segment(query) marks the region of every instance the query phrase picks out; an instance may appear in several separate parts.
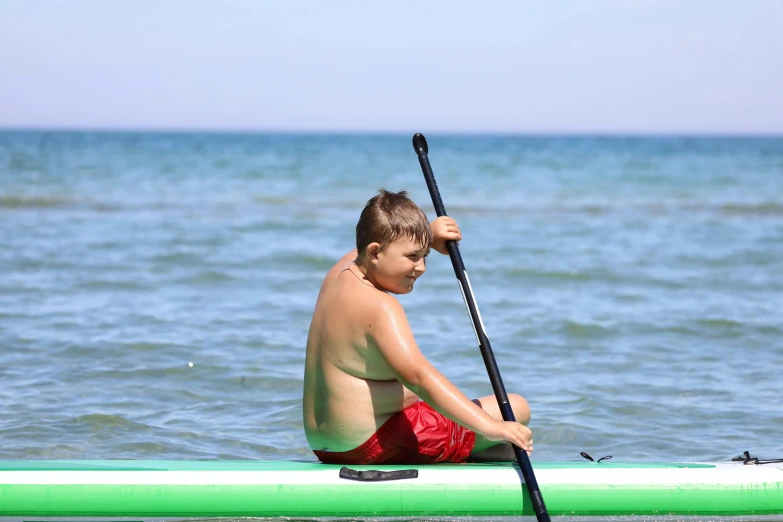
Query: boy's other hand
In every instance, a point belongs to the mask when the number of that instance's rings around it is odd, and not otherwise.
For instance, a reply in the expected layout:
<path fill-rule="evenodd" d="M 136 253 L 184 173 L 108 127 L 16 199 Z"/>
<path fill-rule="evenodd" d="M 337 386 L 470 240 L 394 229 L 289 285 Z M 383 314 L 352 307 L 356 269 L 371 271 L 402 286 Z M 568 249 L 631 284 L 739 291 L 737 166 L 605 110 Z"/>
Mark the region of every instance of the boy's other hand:
<path fill-rule="evenodd" d="M 448 251 L 446 247 L 446 241 L 450 240 L 457 241 L 462 239 L 461 231 L 455 220 L 447 216 L 441 216 L 431 222 L 431 226 L 433 234 L 433 240 L 431 248 L 444 255 L 448 255 Z"/>
<path fill-rule="evenodd" d="M 530 455 L 533 450 L 532 431 L 526 426 L 517 422 L 501 421 L 494 421 L 486 433 L 481 434 L 489 440 L 494 441 L 504 441 L 512 443 L 524 450 Z"/>

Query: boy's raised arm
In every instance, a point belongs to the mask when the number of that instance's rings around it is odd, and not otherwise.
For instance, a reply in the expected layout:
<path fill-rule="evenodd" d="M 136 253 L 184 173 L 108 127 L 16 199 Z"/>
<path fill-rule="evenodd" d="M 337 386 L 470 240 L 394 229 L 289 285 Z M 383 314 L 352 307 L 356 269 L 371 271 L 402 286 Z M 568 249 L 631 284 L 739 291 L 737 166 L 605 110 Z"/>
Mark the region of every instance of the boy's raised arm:
<path fill-rule="evenodd" d="M 497 421 L 469 399 L 428 361 L 418 348 L 403 309 L 399 302 L 391 298 L 385 300 L 377 316 L 375 324 L 372 325 L 373 337 L 378 347 L 400 382 L 423 399 L 435 409 L 452 420 L 473 431 L 485 435 L 493 433 Z"/>
<path fill-rule="evenodd" d="M 379 349 L 401 383 L 422 398 L 432 407 L 450 419 L 492 441 L 507 441 L 530 451 L 532 431 L 520 423 L 495 420 L 480 407 L 471 401 L 453 384 L 430 363 L 418 348 L 403 309 L 397 300 L 389 296 L 379 308 L 372 326 L 373 337 Z"/>

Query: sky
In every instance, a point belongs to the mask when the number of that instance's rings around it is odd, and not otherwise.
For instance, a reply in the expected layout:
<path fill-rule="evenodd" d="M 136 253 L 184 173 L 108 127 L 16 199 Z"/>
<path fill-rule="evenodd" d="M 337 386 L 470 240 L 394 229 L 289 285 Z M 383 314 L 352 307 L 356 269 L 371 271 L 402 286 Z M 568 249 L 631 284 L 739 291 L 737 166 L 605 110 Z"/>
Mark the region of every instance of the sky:
<path fill-rule="evenodd" d="M 0 0 L 0 128 L 52 128 L 328 132 L 582 133 L 783 134 L 783 0 L 685 0 L 437 1 L 333 1 L 69 0 Z"/>

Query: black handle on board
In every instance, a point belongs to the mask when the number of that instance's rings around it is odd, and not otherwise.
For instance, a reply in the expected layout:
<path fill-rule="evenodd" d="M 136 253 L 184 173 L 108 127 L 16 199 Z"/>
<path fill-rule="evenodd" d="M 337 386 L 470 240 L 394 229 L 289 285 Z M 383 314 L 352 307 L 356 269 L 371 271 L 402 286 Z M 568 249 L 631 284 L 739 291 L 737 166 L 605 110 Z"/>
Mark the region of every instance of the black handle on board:
<path fill-rule="evenodd" d="M 471 317 L 474 329 L 479 346 L 502 416 L 505 421 L 515 422 L 515 417 L 512 409 L 483 323 L 457 243 L 453 241 L 447 241 L 446 246 L 468 310 Z M 530 496 L 532 506 L 538 522 L 549 522 L 550 518 L 533 471 L 527 452 L 512 444 L 513 449 Z M 447 215 L 429 162 L 427 141 L 422 134 L 418 133 L 413 136 L 413 147 L 417 154 L 437 216 L 443 216 Z"/>

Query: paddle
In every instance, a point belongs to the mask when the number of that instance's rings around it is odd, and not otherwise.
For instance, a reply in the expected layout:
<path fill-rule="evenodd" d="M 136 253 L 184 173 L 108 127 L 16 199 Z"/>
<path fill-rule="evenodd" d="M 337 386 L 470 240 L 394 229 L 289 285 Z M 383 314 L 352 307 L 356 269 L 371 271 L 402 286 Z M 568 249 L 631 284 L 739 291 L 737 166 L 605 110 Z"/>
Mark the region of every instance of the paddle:
<path fill-rule="evenodd" d="M 469 280 L 457 243 L 453 241 L 447 241 L 446 246 L 468 310 L 471 317 L 478 344 L 504 421 L 515 422 L 515 417 L 489 342 L 478 307 L 473 295 Z M 539 522 L 549 522 L 550 518 L 547 511 L 528 456 L 527 452 L 516 446 L 512 445 L 531 499 L 533 509 Z M 428 159 L 428 146 L 425 138 L 422 134 L 418 133 L 413 136 L 413 147 L 417 154 L 438 217 L 447 215 Z"/>

